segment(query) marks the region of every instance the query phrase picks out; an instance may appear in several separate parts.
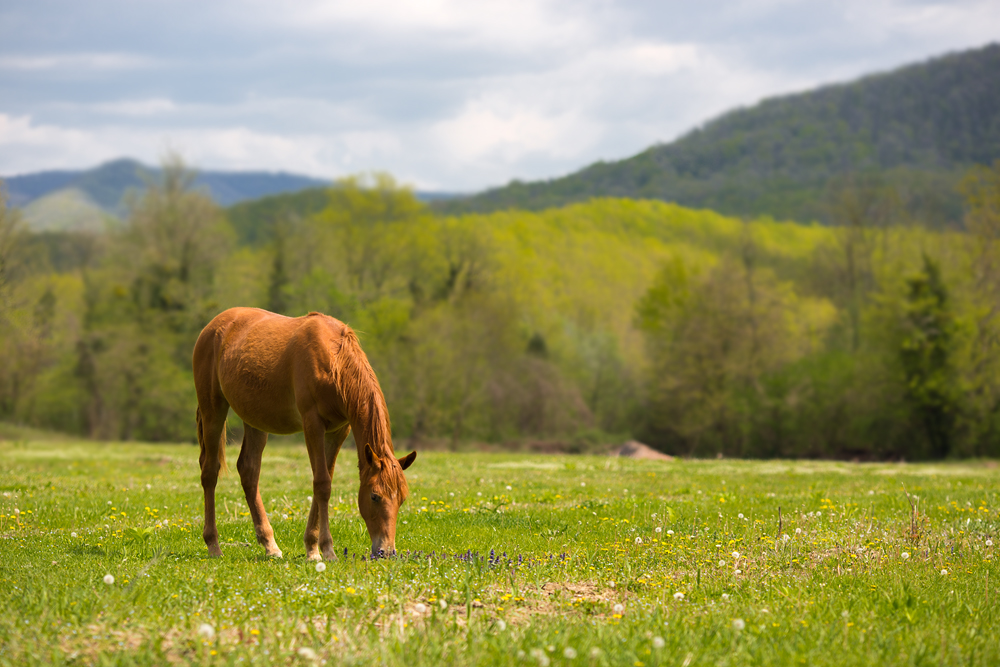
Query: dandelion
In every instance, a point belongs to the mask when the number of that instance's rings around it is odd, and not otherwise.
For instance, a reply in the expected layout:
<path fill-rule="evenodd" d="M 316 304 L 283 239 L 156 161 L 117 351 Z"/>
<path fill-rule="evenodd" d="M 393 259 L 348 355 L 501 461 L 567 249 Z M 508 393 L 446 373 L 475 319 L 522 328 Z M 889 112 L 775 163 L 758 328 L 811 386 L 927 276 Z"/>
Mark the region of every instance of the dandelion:
<path fill-rule="evenodd" d="M 636 537 L 635 539 L 635 543 L 636 545 L 640 545 L 642 544 L 642 540 L 641 537 Z"/>
<path fill-rule="evenodd" d="M 679 591 L 674 593 L 673 598 L 676 600 L 680 601 L 684 599 L 686 595 L 682 592 L 680 592 Z"/>
<path fill-rule="evenodd" d="M 672 530 L 668 530 L 666 531 L 667 535 L 674 535 L 674 531 Z"/>
<path fill-rule="evenodd" d="M 617 614 L 622 614 L 624 610 L 624 606 L 620 603 L 616 603 L 613 607 L 613 611 Z"/>
<path fill-rule="evenodd" d="M 312 649 L 307 647 L 300 647 L 298 650 L 298 655 L 303 658 L 307 660 L 313 661 L 317 660 L 317 656 L 316 652 Z"/>
<path fill-rule="evenodd" d="M 732 624 L 733 628 L 737 631 L 741 631 L 745 629 L 745 623 L 743 619 L 738 618 L 733 620 Z"/>
<path fill-rule="evenodd" d="M 845 619 L 849 618 L 850 615 L 848 611 L 847 610 L 843 610 L 841 616 Z"/>
<path fill-rule="evenodd" d="M 427 609 L 428 609 L 426 605 L 418 602 L 414 606 L 414 611 L 418 614 L 422 614 L 426 613 Z"/>
<path fill-rule="evenodd" d="M 993 545 L 993 541 L 991 539 L 987 539 L 985 542 L 985 546 L 990 547 L 994 546 Z"/>
<path fill-rule="evenodd" d="M 821 517 L 822 516 L 822 512 L 821 511 L 817 511 L 816 514 L 817 517 Z"/>
<path fill-rule="evenodd" d="M 319 573 L 323 573 L 326 569 L 326 564 L 321 561 L 316 563 L 315 568 L 315 570 Z"/>
<path fill-rule="evenodd" d="M 440 600 L 438 604 L 442 611 L 443 611 L 447 610 L 448 606 L 448 604 L 444 599 Z"/>
<path fill-rule="evenodd" d="M 910 558 L 910 554 L 907 552 L 902 552 L 900 556 L 901 556 L 901 559 L 906 560 Z"/>
<path fill-rule="evenodd" d="M 596 659 L 600 657 L 601 653 L 601 649 L 597 647 L 592 647 L 589 652 L 589 654 L 592 659 Z"/>
<path fill-rule="evenodd" d="M 660 527 L 656 527 L 655 530 L 656 533 L 660 533 L 662 532 L 662 528 Z"/>
<path fill-rule="evenodd" d="M 739 519 L 744 519 L 744 515 L 741 513 L 739 513 L 738 516 Z"/>
<path fill-rule="evenodd" d="M 948 575 L 948 570 L 946 569 L 942 569 L 940 572 L 941 575 L 944 576 Z"/>
<path fill-rule="evenodd" d="M 610 588 L 614 588 L 616 584 L 615 583 L 614 581 L 610 581 L 609 580 L 608 585 Z"/>
<path fill-rule="evenodd" d="M 724 592 L 721 596 L 722 601 L 727 602 L 725 601 L 729 601 L 730 598 L 729 594 L 725 593 Z"/>
<path fill-rule="evenodd" d="M 586 487 L 586 483 L 585 482 L 581 482 L 580 486 L 582 487 Z"/>
<path fill-rule="evenodd" d="M 77 538 L 78 536 L 79 535 L 75 532 L 71 532 L 71 538 Z"/>
<path fill-rule="evenodd" d="M 501 619 L 496 622 L 496 627 L 499 632 L 503 632 L 506 628 L 506 624 L 504 620 Z"/>
<path fill-rule="evenodd" d="M 735 551 L 731 553 L 731 554 L 734 560 L 738 560 L 740 557 L 740 553 L 737 551 Z"/>
<path fill-rule="evenodd" d="M 742 573 L 741 569 L 738 569 L 738 568 L 734 570 L 734 574 L 738 575 Z"/>
<path fill-rule="evenodd" d="M 721 567 L 725 567 L 726 563 L 724 560 L 719 560 L 718 564 L 720 568 Z"/>
<path fill-rule="evenodd" d="M 798 528 L 798 526 L 795 530 L 795 534 L 799 536 L 802 532 L 801 528 Z"/>
<path fill-rule="evenodd" d="M 787 542 L 787 541 L 791 539 L 790 537 L 787 533 L 782 535 L 782 540 Z"/>
<path fill-rule="evenodd" d="M 104 583 L 110 586 L 111 584 L 112 586 L 115 582 L 115 578 L 114 576 L 110 574 L 106 574 L 103 578 Z"/>
<path fill-rule="evenodd" d="M 216 633 L 214 627 L 207 623 L 203 623 L 199 625 L 197 632 L 198 635 L 203 638 L 210 641 L 214 638 Z"/>
<path fill-rule="evenodd" d="M 652 640 L 653 647 L 657 649 L 661 649 L 665 647 L 665 640 L 659 636 L 655 636 Z"/>
<path fill-rule="evenodd" d="M 512 486 L 508 485 L 504 488 L 506 488 L 506 490 L 512 490 Z"/>
<path fill-rule="evenodd" d="M 308 503 L 312 503 L 313 499 L 313 497 L 311 496 L 307 496 L 307 501 Z"/>
<path fill-rule="evenodd" d="M 13 511 L 15 516 L 19 516 L 21 512 L 20 512 L 19 508 L 14 508 L 14 510 Z"/>
<path fill-rule="evenodd" d="M 571 660 L 576 658 L 577 654 L 576 650 L 571 647 L 566 647 L 563 652 L 563 656 L 567 659 Z"/>
<path fill-rule="evenodd" d="M 530 655 L 536 659 L 540 667 L 546 667 L 550 664 L 550 660 L 542 648 L 531 649 Z"/>

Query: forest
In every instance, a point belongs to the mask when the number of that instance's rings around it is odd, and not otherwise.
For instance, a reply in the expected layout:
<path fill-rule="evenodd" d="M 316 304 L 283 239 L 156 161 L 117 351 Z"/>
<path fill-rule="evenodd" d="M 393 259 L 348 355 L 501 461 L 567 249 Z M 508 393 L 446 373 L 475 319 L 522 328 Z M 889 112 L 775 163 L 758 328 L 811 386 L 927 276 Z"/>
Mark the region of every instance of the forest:
<path fill-rule="evenodd" d="M 126 222 L 104 232 L 29 232 L 13 207 L 0 207 L 0 420 L 103 439 L 192 442 L 195 404 L 189 357 L 198 332 L 215 314 L 233 305 L 256 306 L 293 316 L 321 310 L 356 328 L 389 402 L 394 437 L 413 446 L 460 447 L 478 443 L 587 452 L 633 437 L 672 454 L 692 456 L 918 459 L 1000 455 L 1000 165 L 972 167 L 960 180 L 965 228 L 945 231 L 899 220 L 900 195 L 891 182 L 861 174 L 833 180 L 823 197 L 832 226 L 729 217 L 660 201 L 605 198 L 543 210 L 447 215 L 435 212 L 386 174 L 344 179 L 300 212 L 272 198 L 226 210 L 193 185 L 194 173 L 172 157 L 148 188 L 129 197 Z"/>

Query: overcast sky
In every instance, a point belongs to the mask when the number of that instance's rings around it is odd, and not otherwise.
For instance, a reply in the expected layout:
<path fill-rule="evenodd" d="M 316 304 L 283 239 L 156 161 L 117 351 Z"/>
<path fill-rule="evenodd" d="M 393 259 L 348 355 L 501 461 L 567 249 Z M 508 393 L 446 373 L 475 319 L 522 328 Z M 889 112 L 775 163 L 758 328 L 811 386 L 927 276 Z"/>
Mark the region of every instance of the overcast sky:
<path fill-rule="evenodd" d="M 790 0 L 607 2 L 547 0 L 300 0 L 174 0 L 0 0 L 0 174 L 11 175 L 44 169 L 89 167 L 125 155 L 153 163 L 169 148 L 200 168 L 284 170 L 328 178 L 380 169 L 423 189 L 466 191 L 505 183 L 513 178 L 534 179 L 566 174 L 599 159 L 621 159 L 658 142 L 667 142 L 730 108 L 750 105 L 766 97 L 851 78 L 1000 40 L 999 1 L 842 0 L 809 2 Z"/>

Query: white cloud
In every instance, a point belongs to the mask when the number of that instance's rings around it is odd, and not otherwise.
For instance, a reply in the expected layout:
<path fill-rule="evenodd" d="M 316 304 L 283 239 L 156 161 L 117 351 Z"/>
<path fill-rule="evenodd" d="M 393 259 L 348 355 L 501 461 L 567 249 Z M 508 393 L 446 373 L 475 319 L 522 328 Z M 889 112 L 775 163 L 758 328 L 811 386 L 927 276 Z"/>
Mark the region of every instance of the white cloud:
<path fill-rule="evenodd" d="M 67 53 L 57 54 L 22 56 L 0 56 L 0 70 L 19 71 L 33 71 L 67 69 L 86 70 L 131 70 L 151 67 L 158 63 L 155 59 L 135 54 L 123 53 Z"/>

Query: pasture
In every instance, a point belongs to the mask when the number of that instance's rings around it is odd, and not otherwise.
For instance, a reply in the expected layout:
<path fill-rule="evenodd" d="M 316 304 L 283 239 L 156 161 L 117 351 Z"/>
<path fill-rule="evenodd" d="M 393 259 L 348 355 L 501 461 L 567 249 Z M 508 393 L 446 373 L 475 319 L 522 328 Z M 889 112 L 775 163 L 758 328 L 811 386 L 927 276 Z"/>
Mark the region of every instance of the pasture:
<path fill-rule="evenodd" d="M 1000 469 L 985 462 L 916 464 L 715 460 L 662 462 L 599 457 L 422 452 L 407 474 L 412 494 L 400 512 L 396 559 L 365 560 L 370 542 L 356 508 L 357 462 L 349 440 L 334 475 L 330 528 L 340 558 L 320 568 L 306 560 L 302 540 L 312 482 L 304 445 L 272 444 L 265 452 L 260 486 L 284 559 L 268 559 L 257 545 L 235 469 L 220 479 L 217 495 L 222 559 L 210 559 L 201 537 L 202 501 L 196 446 L 49 440 L 0 441 L 0 664 L 417 665 L 848 665 L 999 664 L 1000 642 L 995 641 Z M 233 467 L 239 445 L 228 448 Z"/>

